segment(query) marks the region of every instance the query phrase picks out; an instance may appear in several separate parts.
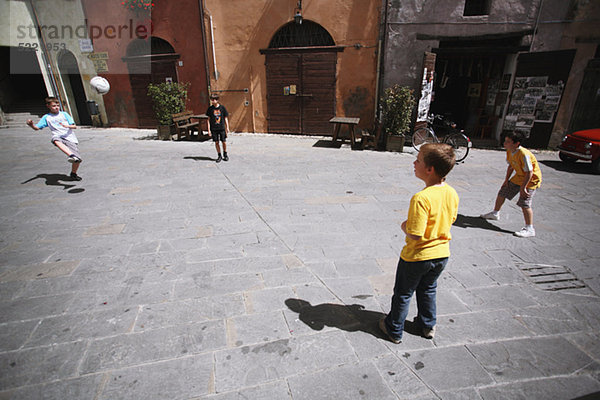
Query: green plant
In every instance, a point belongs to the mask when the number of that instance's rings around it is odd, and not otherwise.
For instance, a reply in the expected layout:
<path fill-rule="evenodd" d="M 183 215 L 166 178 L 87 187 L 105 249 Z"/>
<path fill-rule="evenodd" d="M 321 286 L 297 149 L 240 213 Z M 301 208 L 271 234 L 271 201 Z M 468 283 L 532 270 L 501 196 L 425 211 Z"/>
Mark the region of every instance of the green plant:
<path fill-rule="evenodd" d="M 152 99 L 154 112 L 157 119 L 161 125 L 172 125 L 172 114 L 178 113 L 185 110 L 187 99 L 187 90 L 189 86 L 189 83 L 178 83 L 165 82 L 158 84 L 148 84 L 148 94 Z"/>
<path fill-rule="evenodd" d="M 139 11 L 137 10 L 151 11 L 155 5 L 153 1 L 147 0 L 125 0 L 120 3 L 127 9 L 134 10 Z"/>
<path fill-rule="evenodd" d="M 383 125 L 386 133 L 399 135 L 403 134 L 409 130 L 411 121 L 412 113 L 416 103 L 412 90 L 407 87 L 395 85 L 384 90 L 384 95 L 381 100 L 382 111 L 383 115 Z"/>

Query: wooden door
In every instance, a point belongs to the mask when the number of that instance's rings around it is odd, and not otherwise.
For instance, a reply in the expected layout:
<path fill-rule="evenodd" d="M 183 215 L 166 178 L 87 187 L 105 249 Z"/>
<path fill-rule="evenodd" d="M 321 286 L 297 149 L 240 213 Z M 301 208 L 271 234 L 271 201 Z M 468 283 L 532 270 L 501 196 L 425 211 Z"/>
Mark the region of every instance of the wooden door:
<path fill-rule="evenodd" d="M 302 84 L 301 111 L 302 133 L 307 134 L 332 135 L 332 125 L 328 122 L 335 114 L 336 63 L 337 59 L 337 53 L 330 53 L 307 53 L 302 55 L 302 63 L 301 78 Z"/>
<path fill-rule="evenodd" d="M 295 85 L 297 92 L 300 87 L 300 54 L 291 54 L 267 54 L 266 61 L 267 87 L 268 125 L 268 131 L 272 133 L 302 133 L 302 128 L 300 120 L 301 114 L 301 103 L 297 96 L 289 94 L 288 90 Z"/>
<path fill-rule="evenodd" d="M 337 56 L 337 52 L 287 52 L 266 54 L 268 125 L 268 132 L 273 133 L 332 135 L 332 125 L 328 122 L 335 114 L 335 92 L 336 82 L 335 77 Z"/>
<path fill-rule="evenodd" d="M 165 82 L 167 78 L 171 78 L 172 82 L 177 82 L 177 74 L 174 60 L 166 60 L 164 61 L 152 62 L 151 67 L 151 74 L 141 73 L 148 66 L 142 63 L 130 62 L 128 64 L 130 81 L 132 89 L 133 98 L 137 115 L 139 128 L 155 128 L 158 124 L 154 114 L 152 100 L 147 94 L 147 88 L 150 83 L 160 83 Z"/>

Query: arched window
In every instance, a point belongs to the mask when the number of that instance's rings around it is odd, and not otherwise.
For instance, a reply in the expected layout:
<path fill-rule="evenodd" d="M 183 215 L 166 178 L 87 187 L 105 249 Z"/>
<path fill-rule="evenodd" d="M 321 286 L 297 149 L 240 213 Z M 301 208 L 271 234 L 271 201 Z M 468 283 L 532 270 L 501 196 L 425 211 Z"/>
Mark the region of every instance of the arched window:
<path fill-rule="evenodd" d="M 134 57 L 161 54 L 170 54 L 175 53 L 174 48 L 166 41 L 158 37 L 151 37 L 150 41 L 146 40 L 138 39 L 131 42 L 128 46 L 126 54 L 127 54 L 127 57 Z"/>
<path fill-rule="evenodd" d="M 320 25 L 310 21 L 304 20 L 302 24 L 297 24 L 292 21 L 280 28 L 273 37 L 268 48 L 306 47 L 321 46 L 334 46 L 335 42 L 329 33 Z"/>

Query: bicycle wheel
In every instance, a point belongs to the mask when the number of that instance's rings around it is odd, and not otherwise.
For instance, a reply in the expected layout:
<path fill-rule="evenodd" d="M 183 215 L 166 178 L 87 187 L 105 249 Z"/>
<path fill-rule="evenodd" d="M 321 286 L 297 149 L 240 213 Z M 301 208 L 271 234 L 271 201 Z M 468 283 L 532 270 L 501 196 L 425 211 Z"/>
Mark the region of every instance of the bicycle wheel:
<path fill-rule="evenodd" d="M 414 132 L 412 136 L 412 146 L 418 151 L 423 144 L 437 142 L 437 139 L 433 130 L 423 127 Z"/>
<path fill-rule="evenodd" d="M 470 139 L 465 135 L 461 133 L 454 133 L 449 135 L 444 138 L 444 143 L 451 145 L 454 149 L 455 153 L 456 161 L 457 162 L 463 161 L 467 156 L 472 145 Z"/>

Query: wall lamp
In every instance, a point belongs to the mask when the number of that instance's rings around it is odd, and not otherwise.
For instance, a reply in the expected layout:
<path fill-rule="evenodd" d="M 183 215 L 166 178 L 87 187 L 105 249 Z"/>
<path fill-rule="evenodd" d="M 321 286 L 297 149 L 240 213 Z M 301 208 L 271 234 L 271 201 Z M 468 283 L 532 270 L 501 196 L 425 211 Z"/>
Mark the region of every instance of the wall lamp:
<path fill-rule="evenodd" d="M 297 6 L 295 11 L 296 11 L 295 15 L 294 16 L 295 23 L 299 25 L 302 24 L 303 18 L 301 13 L 302 9 L 302 1 L 300 0 L 298 0 Z"/>

